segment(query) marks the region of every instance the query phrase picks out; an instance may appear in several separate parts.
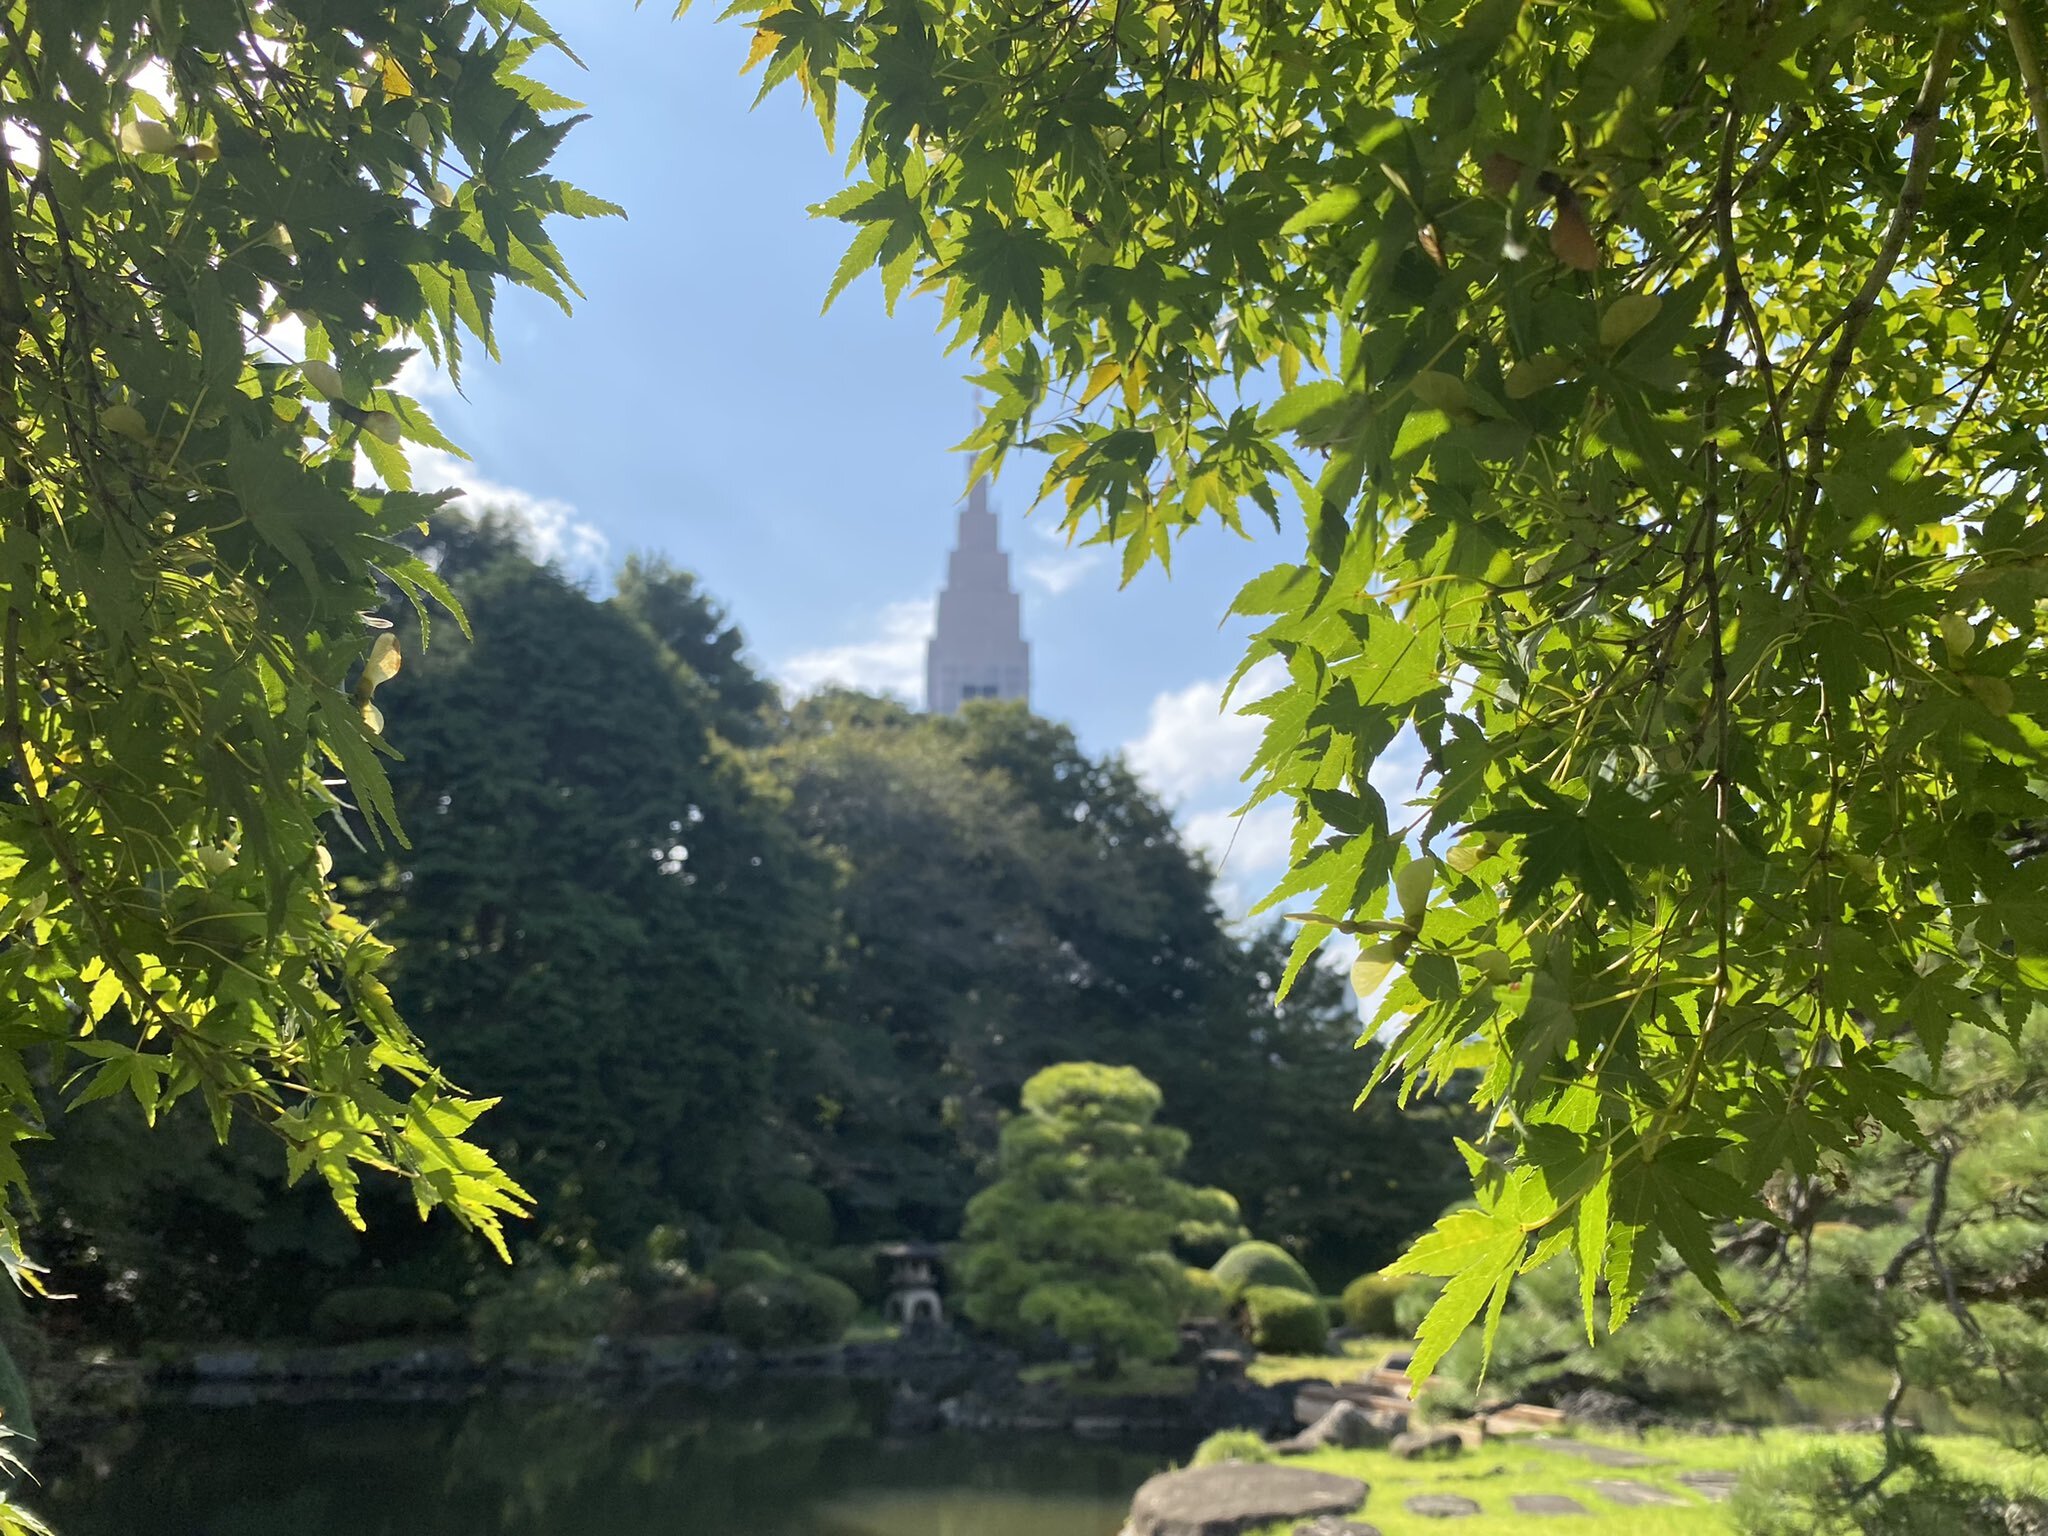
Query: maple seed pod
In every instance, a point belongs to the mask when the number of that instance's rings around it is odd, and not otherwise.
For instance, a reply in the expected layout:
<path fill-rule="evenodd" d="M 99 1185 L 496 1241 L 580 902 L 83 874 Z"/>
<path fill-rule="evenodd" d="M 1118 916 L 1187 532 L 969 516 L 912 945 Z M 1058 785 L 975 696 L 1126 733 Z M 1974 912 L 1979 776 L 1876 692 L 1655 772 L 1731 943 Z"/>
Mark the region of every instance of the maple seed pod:
<path fill-rule="evenodd" d="M 115 403 L 99 413 L 100 424 L 108 431 L 139 441 L 146 441 L 150 436 L 145 418 L 134 406 L 126 403 Z"/>
<path fill-rule="evenodd" d="M 1549 241 L 1554 255 L 1565 265 L 1582 272 L 1594 272 L 1601 264 L 1600 248 L 1577 202 L 1561 200 L 1550 228 Z"/>
<path fill-rule="evenodd" d="M 1959 659 L 1968 654 L 1975 642 L 1975 632 L 1967 617 L 1959 613 L 1949 613 L 1940 619 L 1940 630 L 1944 643 L 1952 658 Z"/>
<path fill-rule="evenodd" d="M 342 401 L 345 396 L 343 381 L 337 369 L 325 361 L 314 359 L 304 362 L 301 366 L 302 377 L 319 395 L 330 401 Z"/>
<path fill-rule="evenodd" d="M 395 636 L 387 632 L 378 635 L 365 662 L 359 687 L 366 695 L 398 674 L 402 665 L 402 654 Z"/>
<path fill-rule="evenodd" d="M 1452 871 L 1462 874 L 1468 873 L 1482 861 L 1482 853 L 1476 846 L 1462 845 L 1449 850 L 1445 857 L 1445 862 Z"/>
<path fill-rule="evenodd" d="M 364 430 L 384 443 L 395 446 L 402 441 L 402 428 L 398 417 L 391 412 L 383 410 L 373 410 L 365 413 L 360 424 Z"/>
<path fill-rule="evenodd" d="M 1481 166 L 1482 180 L 1487 192 L 1494 197 L 1503 199 L 1511 193 L 1519 181 L 1523 167 L 1520 161 L 1504 153 L 1496 152 L 1487 156 Z"/>
<path fill-rule="evenodd" d="M 1661 310 L 1662 302 L 1658 296 L 1644 293 L 1630 293 L 1616 299 L 1601 316 L 1599 327 L 1599 343 L 1608 350 L 1618 349 L 1647 326 Z"/>
<path fill-rule="evenodd" d="M 1395 892 L 1403 915 L 1411 917 L 1418 915 L 1425 909 L 1434 881 L 1435 861 L 1430 855 L 1421 855 L 1404 865 L 1395 876 Z"/>
<path fill-rule="evenodd" d="M 437 181 L 431 189 L 430 195 L 434 203 L 439 207 L 446 208 L 453 207 L 455 200 L 455 194 L 446 184 Z"/>
<path fill-rule="evenodd" d="M 1514 975 L 1513 964 L 1504 952 L 1495 947 L 1476 952 L 1471 958 L 1470 963 L 1475 971 L 1491 983 L 1499 984 L 1508 982 Z"/>
<path fill-rule="evenodd" d="M 1564 380 L 1569 373 L 1565 360 L 1554 353 L 1544 353 L 1518 362 L 1508 371 L 1504 383 L 1505 392 L 1510 400 L 1527 399 Z"/>
<path fill-rule="evenodd" d="M 1417 398 L 1425 405 L 1449 415 L 1455 415 L 1468 411 L 1470 404 L 1469 394 L 1461 378 L 1444 372 L 1435 370 L 1426 370 L 1413 377 L 1412 387 Z"/>
<path fill-rule="evenodd" d="M 177 149 L 179 142 L 176 134 L 167 124 L 149 119 L 138 119 L 122 127 L 120 135 L 120 143 L 123 150 L 131 154 L 167 154 Z"/>
<path fill-rule="evenodd" d="M 1362 950 L 1351 971 L 1351 984 L 1356 995 L 1361 999 L 1367 998 L 1379 990 L 1389 976 L 1403 951 L 1390 941 L 1381 941 Z"/>

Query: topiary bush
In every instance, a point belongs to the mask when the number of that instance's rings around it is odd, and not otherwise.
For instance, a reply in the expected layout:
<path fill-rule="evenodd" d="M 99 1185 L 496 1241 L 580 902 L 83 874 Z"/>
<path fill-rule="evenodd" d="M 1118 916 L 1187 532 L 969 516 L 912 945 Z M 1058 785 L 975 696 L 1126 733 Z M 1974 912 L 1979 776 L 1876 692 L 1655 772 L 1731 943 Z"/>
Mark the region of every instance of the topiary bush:
<path fill-rule="evenodd" d="M 1287 1287 L 1255 1285 L 1245 1290 L 1240 1298 L 1253 1347 L 1266 1353 L 1307 1355 L 1320 1353 L 1327 1345 L 1328 1316 L 1320 1297 Z"/>
<path fill-rule="evenodd" d="M 1212 1321 L 1222 1318 L 1228 1310 L 1229 1301 L 1223 1287 L 1210 1270 L 1190 1267 L 1183 1270 L 1183 1288 L 1182 1321 Z"/>
<path fill-rule="evenodd" d="M 1189 1465 L 1199 1467 L 1230 1461 L 1245 1463 L 1264 1463 L 1274 1460 L 1274 1452 L 1256 1431 L 1245 1429 L 1229 1429 L 1212 1434 L 1199 1445 Z"/>
<path fill-rule="evenodd" d="M 781 1278 L 790 1272 L 790 1266 L 783 1260 L 770 1253 L 755 1249 L 741 1248 L 725 1250 L 712 1259 L 706 1267 L 705 1274 L 722 1291 L 734 1290 L 748 1284 Z"/>
<path fill-rule="evenodd" d="M 799 1271 L 790 1278 L 800 1294 L 800 1330 L 803 1342 L 824 1344 L 839 1342 L 860 1311 L 859 1297 L 851 1287 L 831 1276 L 813 1271 Z"/>
<path fill-rule="evenodd" d="M 850 1288 L 828 1276 L 806 1271 L 787 1271 L 782 1274 L 744 1283 L 723 1294 L 718 1313 L 723 1330 L 744 1346 L 754 1351 L 836 1343 L 859 1312 L 859 1300 Z"/>
<path fill-rule="evenodd" d="M 872 1249 L 865 1246 L 843 1246 L 829 1249 L 817 1255 L 809 1266 L 851 1288 L 863 1305 L 878 1306 L 884 1298 L 884 1282 Z"/>
<path fill-rule="evenodd" d="M 325 1342 L 340 1343 L 442 1332 L 455 1328 L 461 1321 L 460 1309 L 452 1298 L 439 1290 L 392 1286 L 365 1286 L 338 1290 L 323 1298 L 313 1310 L 310 1321 L 314 1335 Z"/>
<path fill-rule="evenodd" d="M 718 1287 L 706 1278 L 689 1277 L 651 1291 L 641 1299 L 635 1313 L 635 1326 L 642 1332 L 659 1335 L 676 1335 L 694 1333 L 711 1327 L 719 1312 L 720 1295 Z"/>
<path fill-rule="evenodd" d="M 1411 1284 L 1410 1277 L 1370 1272 L 1359 1276 L 1344 1288 L 1340 1303 L 1344 1321 L 1351 1328 L 1370 1335 L 1391 1336 L 1402 1332 L 1396 1309 L 1400 1297 Z"/>
<path fill-rule="evenodd" d="M 632 1316 L 632 1299 L 614 1265 L 584 1265 L 569 1269 L 547 1257 L 523 1258 L 506 1283 L 479 1301 L 469 1320 L 473 1336 L 487 1351 L 502 1352 L 546 1341 L 585 1341 L 618 1331 Z"/>
<path fill-rule="evenodd" d="M 1285 1288 L 1315 1296 L 1319 1291 L 1301 1265 L 1290 1255 L 1272 1243 L 1250 1241 L 1235 1245 L 1218 1260 L 1211 1272 L 1230 1301 L 1235 1302 L 1250 1288 L 1260 1286 Z"/>

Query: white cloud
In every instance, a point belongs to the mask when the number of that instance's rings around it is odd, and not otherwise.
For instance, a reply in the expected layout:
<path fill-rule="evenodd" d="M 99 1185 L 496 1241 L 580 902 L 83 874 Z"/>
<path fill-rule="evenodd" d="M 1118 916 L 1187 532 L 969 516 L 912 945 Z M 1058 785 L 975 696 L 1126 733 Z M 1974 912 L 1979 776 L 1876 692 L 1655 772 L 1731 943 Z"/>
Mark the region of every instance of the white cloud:
<path fill-rule="evenodd" d="M 872 634 L 864 638 L 798 653 L 783 662 L 775 669 L 786 684 L 797 693 L 807 693 L 831 684 L 897 696 L 912 703 L 922 696 L 926 646 L 934 625 L 934 602 L 930 597 L 889 602 L 876 618 Z"/>
<path fill-rule="evenodd" d="M 414 446 L 409 452 L 416 488 L 425 491 L 457 486 L 463 492 L 453 503 L 475 513 L 488 508 L 508 514 L 521 525 L 528 548 L 537 559 L 552 562 L 573 575 L 598 575 L 610 547 L 606 535 L 569 501 L 542 496 L 486 478 L 461 460 L 441 450 Z"/>
<path fill-rule="evenodd" d="M 1219 904 L 1231 918 L 1243 914 L 1276 883 L 1287 864 L 1292 816 L 1290 801 L 1272 800 L 1241 814 L 1233 809 L 1218 808 L 1198 812 L 1184 819 L 1186 840 L 1206 853 L 1217 874 L 1216 893 Z"/>
<path fill-rule="evenodd" d="M 1233 711 L 1273 690 L 1283 678 L 1282 664 L 1274 657 L 1256 664 L 1236 690 L 1231 713 L 1220 709 L 1226 678 L 1207 679 L 1156 696 L 1151 703 L 1145 733 L 1125 745 L 1125 754 L 1134 771 L 1157 793 L 1170 802 L 1182 802 L 1201 793 L 1236 783 L 1253 755 L 1265 724 L 1263 718 L 1242 716 Z"/>
<path fill-rule="evenodd" d="M 1109 557 L 1108 551 L 1098 546 L 1079 549 L 1063 550 L 1025 559 L 1021 567 L 1024 578 L 1051 598 L 1057 598 L 1077 585 L 1091 573 L 1105 564 Z"/>

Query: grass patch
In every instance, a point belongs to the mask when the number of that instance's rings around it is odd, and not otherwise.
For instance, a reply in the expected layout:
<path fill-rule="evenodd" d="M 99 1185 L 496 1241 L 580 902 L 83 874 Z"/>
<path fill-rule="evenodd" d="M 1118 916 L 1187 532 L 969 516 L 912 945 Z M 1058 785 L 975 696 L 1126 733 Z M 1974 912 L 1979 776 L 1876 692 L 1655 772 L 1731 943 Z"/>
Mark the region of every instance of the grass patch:
<path fill-rule="evenodd" d="M 1391 1338 L 1371 1338 L 1347 1341 L 1338 1353 L 1311 1356 L 1259 1355 L 1250 1362 L 1247 1373 L 1251 1380 L 1263 1386 L 1290 1380 L 1317 1379 L 1340 1383 L 1353 1380 L 1379 1365 L 1396 1350 L 1411 1347 L 1412 1340 Z"/>
<path fill-rule="evenodd" d="M 1819 1445 L 1844 1443 L 1843 1437 L 1772 1428 L 1754 1436 L 1700 1437 L 1674 1432 L 1652 1433 L 1642 1439 L 1580 1435 L 1579 1441 L 1616 1445 L 1658 1458 L 1656 1466 L 1608 1469 L 1519 1440 L 1490 1441 L 1478 1451 L 1444 1462 L 1406 1462 L 1384 1451 L 1325 1451 L 1284 1461 L 1362 1479 L 1372 1489 L 1359 1517 L 1391 1536 L 1525 1536 L 1539 1526 L 1563 1536 L 1725 1536 L 1738 1530 L 1727 1504 L 1714 1504 L 1676 1479 L 1687 1470 L 1744 1471 L 1756 1464 L 1789 1461 Z M 1955 1473 L 2019 1490 L 2048 1486 L 2048 1464 L 1982 1438 L 1938 1436 L 1926 1442 Z M 1587 1483 L 1594 1478 L 1632 1480 L 1665 1489 L 1684 1501 L 1674 1505 L 1623 1507 L 1610 1503 Z M 1472 1499 L 1482 1507 L 1479 1515 L 1448 1521 L 1410 1514 L 1404 1500 L 1417 1493 L 1455 1493 Z M 1538 1493 L 1568 1495 L 1586 1508 L 1586 1515 L 1546 1519 L 1517 1514 L 1511 1496 Z M 1288 1536 L 1291 1525 L 1265 1527 L 1257 1536 Z"/>
<path fill-rule="evenodd" d="M 1027 1384 L 1053 1383 L 1075 1397 L 1178 1396 L 1192 1394 L 1197 1383 L 1194 1366 L 1144 1362 L 1128 1363 L 1117 1376 L 1105 1380 L 1096 1378 L 1090 1369 L 1064 1361 L 1025 1367 L 1018 1375 Z"/>

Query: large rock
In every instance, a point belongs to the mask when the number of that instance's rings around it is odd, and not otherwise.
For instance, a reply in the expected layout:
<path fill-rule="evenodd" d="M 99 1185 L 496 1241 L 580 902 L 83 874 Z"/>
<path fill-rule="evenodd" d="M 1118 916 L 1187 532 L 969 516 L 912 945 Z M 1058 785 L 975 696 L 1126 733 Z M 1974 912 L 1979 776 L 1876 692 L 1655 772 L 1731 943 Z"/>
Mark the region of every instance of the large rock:
<path fill-rule="evenodd" d="M 1409 1430 L 1395 1437 L 1389 1448 L 1396 1456 L 1410 1460 L 1437 1457 L 1449 1458 L 1461 1454 L 1466 1447 L 1465 1436 L 1454 1428 L 1442 1428 Z"/>
<path fill-rule="evenodd" d="M 1301 1454 L 1329 1448 L 1346 1449 L 1376 1448 L 1385 1445 L 1405 1427 L 1405 1416 L 1394 1423 L 1350 1401 L 1339 1400 L 1330 1406 L 1313 1424 L 1296 1435 L 1275 1445 L 1274 1449 L 1281 1454 Z"/>
<path fill-rule="evenodd" d="M 1597 1387 L 1590 1387 L 1558 1397 L 1555 1406 L 1562 1410 L 1570 1423 L 1595 1427 L 1645 1428 L 1662 1422 L 1662 1416 L 1632 1398 Z"/>
<path fill-rule="evenodd" d="M 1142 1485 L 1135 1497 L 1122 1536 L 1232 1536 L 1268 1524 L 1350 1513 L 1365 1501 L 1369 1486 L 1357 1479 L 1281 1465 L 1225 1462 L 1159 1474 Z"/>

